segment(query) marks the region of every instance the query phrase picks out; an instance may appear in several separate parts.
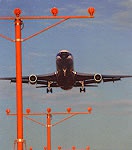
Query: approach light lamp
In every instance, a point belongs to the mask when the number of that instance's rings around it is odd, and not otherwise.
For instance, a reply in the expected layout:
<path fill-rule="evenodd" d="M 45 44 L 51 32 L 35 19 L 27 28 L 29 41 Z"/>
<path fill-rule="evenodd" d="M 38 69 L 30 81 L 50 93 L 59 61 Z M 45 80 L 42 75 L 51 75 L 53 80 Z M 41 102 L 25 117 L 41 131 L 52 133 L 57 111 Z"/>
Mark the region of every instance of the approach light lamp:
<path fill-rule="evenodd" d="M 92 107 L 88 107 L 88 112 L 91 113 L 92 109 Z"/>
<path fill-rule="evenodd" d="M 27 115 L 28 114 L 31 112 L 30 108 L 27 108 L 26 111 Z"/>
<path fill-rule="evenodd" d="M 47 113 L 50 113 L 51 112 L 51 108 L 47 108 Z"/>
<path fill-rule="evenodd" d="M 51 12 L 53 16 L 57 16 L 58 12 L 59 12 L 58 8 L 54 7 L 52 8 L 51 8 L 50 12 Z"/>
<path fill-rule="evenodd" d="M 95 12 L 95 8 L 94 7 L 90 7 L 89 9 L 88 7 L 88 13 L 91 15 L 89 16 L 93 16 Z"/>
<path fill-rule="evenodd" d="M 74 146 L 72 146 L 72 150 L 76 150 L 76 147 Z"/>
<path fill-rule="evenodd" d="M 29 150 L 33 150 L 32 146 L 31 148 L 30 146 Z"/>
<path fill-rule="evenodd" d="M 6 114 L 9 115 L 11 111 L 9 110 L 11 109 L 6 109 Z"/>
<path fill-rule="evenodd" d="M 20 8 L 15 8 L 14 11 L 14 15 L 15 13 L 16 17 L 19 17 L 22 12 Z"/>
<path fill-rule="evenodd" d="M 71 107 L 67 108 L 67 112 L 70 113 L 71 112 L 71 108 L 69 108 Z"/>
<path fill-rule="evenodd" d="M 62 149 L 61 146 L 58 146 L 58 150 L 61 150 Z"/>

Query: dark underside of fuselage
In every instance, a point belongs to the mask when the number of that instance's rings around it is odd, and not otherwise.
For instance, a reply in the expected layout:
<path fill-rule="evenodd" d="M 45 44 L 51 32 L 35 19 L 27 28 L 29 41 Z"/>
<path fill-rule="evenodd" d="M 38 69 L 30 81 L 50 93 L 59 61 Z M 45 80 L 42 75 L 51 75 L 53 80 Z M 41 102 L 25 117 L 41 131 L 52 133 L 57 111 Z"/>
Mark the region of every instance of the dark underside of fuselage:
<path fill-rule="evenodd" d="M 74 85 L 74 81 L 75 83 L 74 78 L 74 74 L 72 72 L 68 72 L 64 73 L 62 70 L 60 73 L 59 71 L 57 78 L 57 82 L 59 86 L 60 87 L 65 90 L 73 89 L 72 88 Z"/>
<path fill-rule="evenodd" d="M 67 90 L 71 89 L 74 85 L 75 79 L 74 81 L 73 64 L 73 58 L 71 54 L 67 51 L 63 50 L 65 51 L 61 51 L 60 54 L 59 52 L 56 58 L 57 75 L 57 82 L 58 86 L 65 90 Z"/>

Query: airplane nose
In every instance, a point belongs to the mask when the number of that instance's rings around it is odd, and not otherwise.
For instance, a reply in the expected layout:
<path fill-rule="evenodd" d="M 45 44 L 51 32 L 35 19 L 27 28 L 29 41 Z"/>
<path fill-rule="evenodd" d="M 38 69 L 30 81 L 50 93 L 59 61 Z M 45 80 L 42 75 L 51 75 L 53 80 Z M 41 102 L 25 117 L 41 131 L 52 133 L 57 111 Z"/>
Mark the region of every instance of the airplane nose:
<path fill-rule="evenodd" d="M 62 58 L 65 59 L 66 57 L 66 55 L 62 55 Z"/>

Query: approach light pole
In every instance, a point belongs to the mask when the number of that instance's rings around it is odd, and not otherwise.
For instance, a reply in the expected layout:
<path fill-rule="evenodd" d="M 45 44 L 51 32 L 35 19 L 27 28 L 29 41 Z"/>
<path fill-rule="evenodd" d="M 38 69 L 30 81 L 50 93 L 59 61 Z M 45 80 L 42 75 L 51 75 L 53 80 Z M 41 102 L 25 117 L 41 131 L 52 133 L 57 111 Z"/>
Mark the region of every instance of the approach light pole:
<path fill-rule="evenodd" d="M 23 42 L 36 36 L 64 22 L 69 19 L 83 19 L 94 18 L 95 9 L 92 7 L 88 8 L 88 10 L 89 16 L 57 16 L 59 11 L 58 8 L 54 7 L 50 10 L 52 15 L 53 16 L 21 16 L 22 10 L 19 8 L 14 9 L 14 14 L 15 16 L 4 17 L 0 17 L 0 20 L 13 20 L 15 25 L 15 40 L 6 36 L 2 34 L 0 34 L 1 37 L 12 42 L 15 42 L 16 52 L 16 105 L 17 123 L 17 139 L 15 140 L 17 143 L 17 150 L 23 150 L 23 144 L 25 140 L 24 141 L 23 134 L 23 103 L 22 84 L 22 42 Z M 22 39 L 21 35 L 23 23 L 23 20 L 39 20 L 41 19 L 61 19 L 61 20 L 34 34 L 24 39 Z"/>
<path fill-rule="evenodd" d="M 78 115 L 91 114 L 92 110 L 91 106 L 90 108 L 89 106 L 86 112 L 72 112 L 72 110 L 70 107 L 66 109 L 66 112 L 52 112 L 51 108 L 47 108 L 47 112 L 45 113 L 31 113 L 31 111 L 29 107 L 28 109 L 27 107 L 26 112 L 27 113 L 23 114 L 24 118 L 26 118 L 26 119 L 36 123 L 44 127 L 46 127 L 47 133 L 47 146 L 43 148 L 45 149 L 43 150 L 52 150 L 51 147 L 52 143 L 51 145 L 51 127 L 53 127 L 73 117 Z M 51 123 L 52 121 L 52 116 L 54 115 L 65 115 L 66 117 L 57 122 L 53 124 Z M 46 116 L 46 124 L 45 124 L 34 119 L 29 117 L 30 116 Z M 7 115 L 10 116 L 15 116 L 18 114 L 15 114 L 11 113 L 10 109 L 7 109 L 6 112 Z M 62 148 L 59 145 L 58 149 Z M 30 150 L 32 150 L 32 147 L 30 147 Z M 73 149 L 75 149 L 74 147 L 73 145 Z M 88 150 L 89 145 L 87 148 Z"/>

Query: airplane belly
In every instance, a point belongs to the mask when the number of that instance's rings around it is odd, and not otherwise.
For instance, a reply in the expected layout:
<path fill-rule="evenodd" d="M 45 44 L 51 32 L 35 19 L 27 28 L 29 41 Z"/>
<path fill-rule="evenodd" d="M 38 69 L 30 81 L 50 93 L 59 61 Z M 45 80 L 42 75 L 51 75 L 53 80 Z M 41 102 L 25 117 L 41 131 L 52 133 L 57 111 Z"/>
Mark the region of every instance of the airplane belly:
<path fill-rule="evenodd" d="M 59 87 L 60 87 L 65 90 L 67 90 L 72 89 L 72 88 L 74 84 L 74 78 L 71 74 L 70 76 L 59 75 L 57 79 Z"/>

